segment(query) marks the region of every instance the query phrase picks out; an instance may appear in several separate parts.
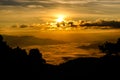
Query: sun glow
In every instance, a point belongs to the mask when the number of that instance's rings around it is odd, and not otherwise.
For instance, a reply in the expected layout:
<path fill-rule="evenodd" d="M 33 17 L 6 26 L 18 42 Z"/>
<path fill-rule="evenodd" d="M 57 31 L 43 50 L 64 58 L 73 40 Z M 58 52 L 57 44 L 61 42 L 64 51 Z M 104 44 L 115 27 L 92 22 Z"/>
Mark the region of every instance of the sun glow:
<path fill-rule="evenodd" d="M 65 17 L 64 15 L 59 15 L 56 21 L 56 22 L 60 22 L 64 21 Z"/>

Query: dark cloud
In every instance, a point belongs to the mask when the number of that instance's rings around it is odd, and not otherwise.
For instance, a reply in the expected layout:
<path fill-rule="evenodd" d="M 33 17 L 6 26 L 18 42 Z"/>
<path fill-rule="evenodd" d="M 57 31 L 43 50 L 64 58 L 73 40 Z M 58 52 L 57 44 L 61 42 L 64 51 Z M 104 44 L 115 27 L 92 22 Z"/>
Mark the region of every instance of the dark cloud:
<path fill-rule="evenodd" d="M 14 0 L 1 0 L 0 3 L 0 5 L 6 5 L 4 6 L 11 5 L 15 5 L 13 6 L 21 5 L 21 3 Z"/>
<path fill-rule="evenodd" d="M 35 1 L 31 0 L 1 0 L 0 3 L 0 5 L 5 6 L 22 6 L 35 5 L 41 5 L 47 7 L 52 7 L 61 6 L 62 8 L 63 5 L 67 7 L 67 6 L 71 6 L 72 5 L 73 6 L 74 4 L 74 6 L 79 4 L 79 7 L 82 3 L 83 4 L 87 5 L 84 3 L 93 2 L 96 0 L 73 0 L 75 1 L 71 0 L 33 0 Z M 92 3 L 92 5 L 93 5 L 93 4 Z"/>
<path fill-rule="evenodd" d="M 120 11 L 119 8 L 120 10 L 120 1 L 118 0 L 113 0 L 115 1 L 111 0 L 0 0 L 0 11 L 1 15 L 3 12 L 3 14 L 5 13 L 1 10 L 12 11 L 13 11 L 13 13 L 18 11 L 28 15 L 29 14 L 25 11 L 32 12 L 40 12 L 44 11 L 48 16 L 48 12 L 59 12 L 57 13 L 61 12 L 62 13 L 66 12 L 74 14 L 72 15 L 81 14 L 93 14 L 108 15 L 115 14 L 119 15 Z M 42 14 L 41 16 L 43 16 Z"/>
<path fill-rule="evenodd" d="M 41 1 L 37 0 L 33 1 L 34 0 L 25 0 L 27 1 L 23 0 L 19 1 L 21 0 L 1 0 L 0 3 L 1 6 L 18 6 L 25 7 L 31 5 L 38 6 L 39 5 L 47 7 L 54 6 L 55 4 L 55 3 L 48 1 L 43 1 L 39 0 Z"/>
<path fill-rule="evenodd" d="M 107 29 L 110 28 L 120 28 L 120 21 L 116 21 L 112 20 L 111 21 L 99 20 L 100 21 L 92 22 L 84 22 L 81 24 L 79 25 L 81 26 L 89 28 L 94 28 L 92 27 L 99 28 Z"/>
<path fill-rule="evenodd" d="M 23 24 L 18 27 L 20 28 L 27 28 L 29 26 L 27 25 Z"/>
<path fill-rule="evenodd" d="M 94 5 L 95 3 L 95 6 L 97 2 L 97 4 L 100 3 L 105 4 L 103 3 L 112 4 L 110 3 L 115 4 L 119 4 L 120 2 L 120 1 L 116 0 L 115 1 L 109 0 L 110 1 L 100 0 L 0 0 L 0 5 L 10 5 L 14 6 L 21 5 L 46 5 L 44 6 L 49 5 L 53 6 L 54 3 L 54 5 L 57 4 L 55 5 L 66 4 L 70 4 L 68 5 L 72 4 L 72 5 L 76 4 L 74 5 L 79 4 L 85 4 L 85 6 L 87 2 L 89 6 L 90 5 Z"/>

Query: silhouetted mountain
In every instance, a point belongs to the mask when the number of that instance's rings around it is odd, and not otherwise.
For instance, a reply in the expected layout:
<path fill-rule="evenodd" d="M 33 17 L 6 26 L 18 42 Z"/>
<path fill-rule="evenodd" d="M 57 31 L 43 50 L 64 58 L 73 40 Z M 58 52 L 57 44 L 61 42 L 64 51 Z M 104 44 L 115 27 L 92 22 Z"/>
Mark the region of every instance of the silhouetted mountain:
<path fill-rule="evenodd" d="M 0 75 L 1 73 L 0 78 L 8 78 L 8 76 L 10 76 L 9 79 L 12 79 L 16 77 L 24 79 L 23 78 L 27 77 L 27 79 L 38 78 L 36 79 L 51 80 L 65 80 L 74 78 L 75 79 L 90 78 L 88 79 L 94 78 L 95 80 L 97 76 L 97 78 L 102 78 L 107 77 L 107 79 L 114 78 L 120 79 L 119 75 L 120 69 L 120 57 L 118 54 L 119 52 L 120 54 L 120 39 L 115 43 L 108 42 L 100 45 L 100 50 L 106 53 L 106 55 L 102 57 L 98 58 L 93 57 L 85 58 L 79 58 L 72 60 L 68 60 L 70 61 L 61 64 L 57 66 L 49 64 L 47 64 L 45 59 L 43 57 L 41 52 L 37 49 L 31 49 L 28 55 L 25 49 L 21 49 L 20 47 L 13 48 L 9 47 L 5 41 L 3 41 L 3 38 L 0 34 Z M 118 55 L 107 55 L 109 54 L 116 54 Z M 117 51 L 112 51 L 115 50 Z M 6 77 L 3 77 L 4 76 Z"/>
<path fill-rule="evenodd" d="M 13 36 L 3 35 L 4 40 L 8 42 L 7 43 L 11 46 L 15 47 L 16 46 L 20 46 L 21 47 L 25 46 L 38 45 L 49 45 L 62 44 L 66 42 L 62 41 L 61 41 L 49 39 L 42 39 L 31 36 Z"/>
<path fill-rule="evenodd" d="M 10 75 L 11 74 L 12 74 L 11 77 L 16 77 L 13 75 L 21 73 L 21 75 L 18 75 L 16 76 L 23 77 L 23 74 L 27 75 L 27 74 L 32 76 L 29 77 L 33 77 L 34 76 L 30 74 L 35 73 L 37 73 L 38 72 L 40 77 L 42 77 L 46 75 L 48 77 L 45 77 L 45 79 L 50 77 L 48 76 L 53 76 L 53 73 L 56 71 L 52 68 L 54 68 L 54 65 L 46 64 L 46 62 L 42 57 L 42 55 L 38 49 L 32 49 L 30 50 L 28 56 L 26 51 L 25 49 L 21 49 L 20 47 L 13 48 L 13 49 L 7 45 L 5 41 L 3 41 L 3 38 L 0 34 L 0 65 L 1 63 L 0 68 L 0 75 L 1 73 L 0 77 L 2 77 L 2 75 L 6 76 L 6 77 Z M 5 73 L 7 74 L 2 74 Z"/>

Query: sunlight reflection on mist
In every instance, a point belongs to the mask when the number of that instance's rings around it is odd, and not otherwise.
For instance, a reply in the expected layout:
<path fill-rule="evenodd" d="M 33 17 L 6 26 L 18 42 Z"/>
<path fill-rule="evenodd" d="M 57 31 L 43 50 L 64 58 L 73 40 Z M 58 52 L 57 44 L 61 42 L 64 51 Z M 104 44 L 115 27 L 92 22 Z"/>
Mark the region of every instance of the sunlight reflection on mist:
<path fill-rule="evenodd" d="M 69 60 L 69 59 L 73 59 L 79 57 L 88 57 L 93 56 L 97 57 L 102 55 L 99 53 L 98 49 L 90 48 L 92 47 L 91 45 L 89 50 L 89 48 L 84 49 L 80 47 L 83 46 L 89 46 L 90 44 L 102 42 L 109 40 L 110 41 L 116 41 L 117 38 L 120 37 L 120 30 L 118 29 L 104 29 L 106 30 L 100 29 L 87 29 L 73 28 L 69 30 L 51 30 L 42 30 L 39 28 L 5 28 L 7 29 L 2 29 L 0 32 L 0 34 L 10 35 L 19 36 L 32 36 L 43 39 L 49 39 L 63 41 L 66 43 L 62 44 L 46 45 L 34 45 L 23 47 L 24 48 L 28 50 L 32 48 L 38 48 L 41 52 L 43 55 L 43 56 L 47 61 L 47 63 L 54 64 L 59 64 Z"/>
<path fill-rule="evenodd" d="M 28 50 L 32 48 L 36 48 L 37 47 L 43 55 L 43 56 L 47 61 L 47 63 L 54 64 L 54 65 L 57 64 L 55 65 L 68 61 L 69 59 L 73 59 L 79 57 L 88 57 L 93 56 L 91 57 L 95 56 L 93 57 L 98 57 L 102 54 L 99 54 L 99 51 L 96 49 L 97 50 L 93 49 L 88 49 L 88 50 L 77 48 L 78 45 L 79 47 L 78 43 L 69 43 L 71 44 L 66 44 L 52 45 L 37 46 L 32 46 L 26 47 L 24 47 Z"/>

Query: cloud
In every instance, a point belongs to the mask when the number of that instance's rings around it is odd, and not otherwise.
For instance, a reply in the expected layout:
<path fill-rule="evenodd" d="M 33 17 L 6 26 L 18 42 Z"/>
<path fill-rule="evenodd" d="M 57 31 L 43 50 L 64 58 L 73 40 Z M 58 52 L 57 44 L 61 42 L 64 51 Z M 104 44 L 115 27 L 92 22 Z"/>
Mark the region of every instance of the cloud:
<path fill-rule="evenodd" d="M 27 28 L 28 26 L 29 25 L 25 25 L 23 24 L 18 27 L 20 28 Z"/>
<path fill-rule="evenodd" d="M 1 0 L 0 3 L 0 5 L 4 5 L 5 6 L 9 5 L 16 6 L 21 6 L 34 5 L 43 5 L 48 6 L 46 5 L 54 4 L 50 6 L 58 5 L 63 4 L 61 5 L 65 4 L 69 4 L 70 6 L 70 4 L 74 5 L 79 4 L 85 4 L 86 6 L 86 3 L 94 5 L 93 4 L 94 2 L 95 5 L 99 3 L 102 4 L 120 4 L 120 1 L 118 0 L 113 0 L 115 1 L 109 0 L 110 1 L 106 0 Z"/>
<path fill-rule="evenodd" d="M 53 4 L 57 4 L 56 1 L 48 0 L 33 0 L 35 1 L 31 0 L 1 0 L 0 3 L 0 5 L 7 5 L 5 6 L 10 5 L 14 6 L 18 6 L 22 5 L 20 6 L 27 5 L 43 5 L 41 4 L 45 5 Z M 50 5 L 52 6 L 54 5 Z"/>
<path fill-rule="evenodd" d="M 0 5 L 19 5 L 22 4 L 14 0 L 1 0 L 0 3 Z"/>
<path fill-rule="evenodd" d="M 33 9 L 33 5 L 35 7 L 45 6 L 47 6 L 54 3 L 48 0 L 44 1 L 44 0 L 43 1 L 39 0 L 34 0 L 36 1 L 30 0 L 1 0 L 0 3 L 0 5 L 5 7 L 6 6 L 19 6 L 23 7 L 30 6 L 31 9 L 31 4 Z"/>
<path fill-rule="evenodd" d="M 10 27 L 12 28 L 16 28 L 21 29 L 19 28 L 23 29 L 27 29 L 25 28 L 29 29 L 32 28 L 30 29 L 35 29 L 35 30 L 39 28 L 40 30 L 41 28 L 41 24 L 28 24 L 30 25 L 26 24 L 15 24 Z"/>
<path fill-rule="evenodd" d="M 31 8 L 43 8 L 45 6 L 37 5 L 29 5 L 26 7 Z"/>
<path fill-rule="evenodd" d="M 88 28 L 94 28 L 92 27 L 101 28 L 107 29 L 112 28 L 120 28 L 120 21 L 113 21 L 115 20 L 107 21 L 103 20 L 99 20 L 95 22 L 84 22 L 79 25 L 85 27 L 86 26 Z"/>
<path fill-rule="evenodd" d="M 110 15 L 108 16 L 115 15 L 115 16 L 119 15 L 120 11 L 120 0 L 113 0 L 115 1 L 111 0 L 0 0 L 0 9 L 0 13 L 4 15 L 0 15 L 1 16 L 7 16 L 5 15 L 4 14 L 5 11 L 1 11 L 2 10 L 6 10 L 6 12 L 9 11 L 13 12 L 13 15 L 17 15 L 17 17 L 19 13 L 20 13 L 24 14 L 22 16 L 26 17 L 28 15 L 37 16 L 32 14 L 34 13 L 37 13 L 37 15 L 41 15 L 39 17 L 46 15 L 50 15 L 56 13 L 54 14 L 65 13 L 70 13 L 70 16 L 74 17 L 73 16 L 77 17 L 82 15 L 80 14 L 90 14 L 91 16 L 94 15 Z M 44 12 L 44 14 L 41 13 Z M 47 14 L 50 13 L 52 14 Z M 12 13 L 11 14 L 12 16 Z"/>

